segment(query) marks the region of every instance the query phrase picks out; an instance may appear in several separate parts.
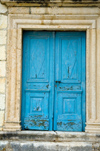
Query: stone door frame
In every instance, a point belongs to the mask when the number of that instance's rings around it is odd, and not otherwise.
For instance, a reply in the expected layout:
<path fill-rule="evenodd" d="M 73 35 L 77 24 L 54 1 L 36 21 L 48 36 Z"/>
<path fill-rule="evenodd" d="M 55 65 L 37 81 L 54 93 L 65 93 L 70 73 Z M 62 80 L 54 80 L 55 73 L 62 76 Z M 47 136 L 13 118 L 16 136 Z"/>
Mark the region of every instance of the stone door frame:
<path fill-rule="evenodd" d="M 46 30 L 51 31 L 49 30 L 60 31 L 86 31 L 86 125 L 85 132 L 100 132 L 100 108 L 99 110 L 100 102 L 100 93 L 99 95 L 100 87 L 100 43 L 100 18 L 98 14 L 97 16 L 97 10 L 92 13 L 94 14 L 91 14 L 91 10 L 87 8 L 88 12 L 88 16 L 84 10 L 80 17 L 80 15 L 76 14 L 75 15 L 75 9 L 78 9 L 74 7 L 71 11 L 72 14 L 70 16 L 67 12 L 67 9 L 65 16 L 63 13 L 63 8 L 59 8 L 62 13 L 58 15 L 59 14 L 52 14 L 53 8 L 49 8 L 51 9 L 49 13 L 44 15 L 40 12 L 36 12 L 36 14 L 16 14 L 18 13 L 8 15 L 8 21 L 7 52 L 7 78 L 6 89 L 7 87 L 6 96 L 6 103 L 5 120 L 3 128 L 4 131 L 20 131 L 21 129 L 21 123 L 20 119 L 21 115 L 21 88 L 22 60 L 22 42 L 23 30 Z M 48 9 L 46 8 L 41 8 L 44 9 Z"/>

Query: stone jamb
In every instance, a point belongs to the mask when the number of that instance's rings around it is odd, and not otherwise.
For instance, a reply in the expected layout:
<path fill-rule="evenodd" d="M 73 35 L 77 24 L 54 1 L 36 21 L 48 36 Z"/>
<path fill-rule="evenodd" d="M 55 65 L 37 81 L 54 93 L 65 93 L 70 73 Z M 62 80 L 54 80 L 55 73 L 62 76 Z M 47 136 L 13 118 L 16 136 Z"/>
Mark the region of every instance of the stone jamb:
<path fill-rule="evenodd" d="M 55 17 L 55 15 L 45 15 L 17 14 L 9 14 L 8 17 L 8 37 L 7 64 L 7 91 L 6 104 L 5 121 L 3 129 L 5 131 L 14 131 L 21 130 L 20 120 L 21 102 L 21 73 L 22 65 L 21 67 L 22 61 L 22 31 L 25 30 L 62 30 L 67 31 L 71 30 L 80 31 L 86 31 L 86 126 L 85 131 L 88 132 L 100 132 L 100 115 L 98 115 L 99 111 L 98 113 L 97 107 L 100 102 L 96 92 L 99 87 L 99 86 L 100 81 L 97 88 L 97 64 L 96 60 L 97 56 L 97 50 L 99 51 L 99 45 L 97 49 L 97 26 L 96 22 L 98 18 L 94 16 L 94 19 L 87 20 L 89 16 L 85 15 L 84 15 L 82 19 L 80 19 L 76 20 L 77 16 L 73 14 L 70 20 L 66 20 L 66 14 L 64 20 L 64 15 L 59 15 Z"/>

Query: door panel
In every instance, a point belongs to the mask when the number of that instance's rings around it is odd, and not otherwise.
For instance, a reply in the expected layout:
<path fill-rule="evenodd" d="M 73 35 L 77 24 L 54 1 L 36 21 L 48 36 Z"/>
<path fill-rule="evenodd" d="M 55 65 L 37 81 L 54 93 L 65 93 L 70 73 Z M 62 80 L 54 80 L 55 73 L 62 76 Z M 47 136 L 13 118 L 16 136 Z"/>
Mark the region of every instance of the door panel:
<path fill-rule="evenodd" d="M 57 32 L 56 35 L 56 46 L 55 51 L 56 49 L 55 55 L 56 53 L 55 60 L 55 97 L 54 124 L 54 130 L 69 131 L 81 131 L 83 130 L 82 123 L 83 118 L 82 115 L 85 116 L 85 114 L 81 111 L 85 112 L 85 107 L 83 110 L 83 106 L 85 103 L 85 60 L 82 59 L 85 59 L 85 50 L 86 49 L 82 50 L 82 47 L 85 43 L 85 36 L 84 32 Z M 83 92 L 84 96 L 82 94 Z"/>
<path fill-rule="evenodd" d="M 30 32 L 25 31 L 23 37 L 24 37 L 23 42 L 23 71 L 22 84 L 23 82 L 22 89 L 22 115 L 22 128 L 25 129 L 45 130 L 51 130 L 52 128 L 52 124 L 53 106 L 52 108 L 54 97 L 54 89 L 53 91 L 54 85 L 54 66 L 54 61 L 53 57 L 54 53 L 53 45 L 53 32 L 34 32 L 28 31 Z"/>
<path fill-rule="evenodd" d="M 49 130 L 49 93 L 45 93 L 45 95 L 43 91 L 42 93 L 26 91 L 26 105 L 27 103 L 25 115 L 24 126 L 25 129 L 44 130 Z"/>
<path fill-rule="evenodd" d="M 57 103 L 56 101 L 57 111 L 58 113 L 56 115 L 57 120 L 56 122 L 57 126 L 56 130 L 67 131 L 82 131 L 82 125 L 81 110 L 81 95 L 78 91 L 77 93 L 75 92 L 63 92 L 65 93 L 61 92 L 58 92 L 57 97 Z"/>

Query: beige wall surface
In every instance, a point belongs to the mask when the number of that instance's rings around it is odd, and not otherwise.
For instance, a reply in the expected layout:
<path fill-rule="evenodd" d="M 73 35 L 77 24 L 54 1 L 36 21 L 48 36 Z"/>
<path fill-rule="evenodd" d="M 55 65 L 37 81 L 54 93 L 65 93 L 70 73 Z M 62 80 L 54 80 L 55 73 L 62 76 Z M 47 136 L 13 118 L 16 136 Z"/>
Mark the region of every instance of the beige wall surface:
<path fill-rule="evenodd" d="M 22 57 L 22 31 L 25 30 L 65 30 L 86 31 L 86 127 L 85 132 L 100 132 L 100 108 L 99 110 L 100 102 L 100 9 L 97 7 L 58 7 L 57 6 L 51 7 L 13 7 L 11 2 L 8 8 L 4 5 L 0 4 L 0 130 L 9 131 L 14 131 L 21 130 L 20 120 L 21 100 L 21 73 L 22 65 L 21 67 Z M 6 0 L 7 4 L 10 0 Z"/>
<path fill-rule="evenodd" d="M 6 94 L 5 96 L 6 89 L 5 89 L 6 87 L 6 50 L 7 44 L 6 46 L 7 32 L 7 7 L 1 4 L 0 5 L 0 130 L 2 130 L 2 128 L 4 121 L 5 104 L 5 102 Z"/>

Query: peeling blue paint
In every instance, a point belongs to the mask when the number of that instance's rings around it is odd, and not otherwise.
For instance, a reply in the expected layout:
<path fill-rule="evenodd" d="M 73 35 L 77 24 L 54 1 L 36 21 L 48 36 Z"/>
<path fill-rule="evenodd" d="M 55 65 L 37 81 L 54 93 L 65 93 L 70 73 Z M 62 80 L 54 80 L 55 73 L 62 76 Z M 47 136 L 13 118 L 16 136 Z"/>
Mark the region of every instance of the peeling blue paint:
<path fill-rule="evenodd" d="M 32 31 L 25 31 L 23 37 L 23 56 L 22 87 L 22 112 L 21 117 L 22 125 L 22 129 L 41 130 L 48 130 L 69 131 L 84 131 L 85 127 L 85 32 L 54 32 L 38 31 L 40 32 Z"/>

